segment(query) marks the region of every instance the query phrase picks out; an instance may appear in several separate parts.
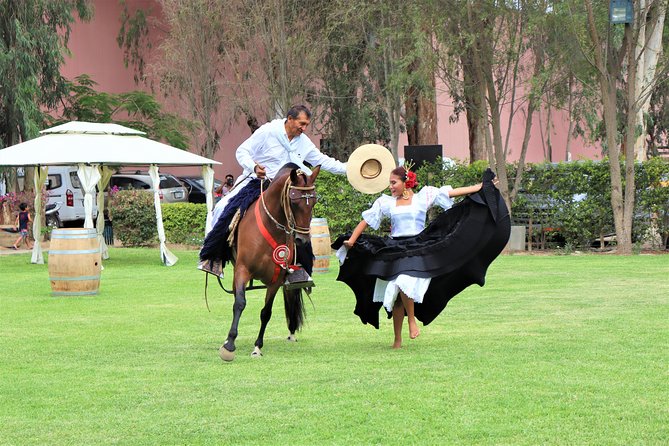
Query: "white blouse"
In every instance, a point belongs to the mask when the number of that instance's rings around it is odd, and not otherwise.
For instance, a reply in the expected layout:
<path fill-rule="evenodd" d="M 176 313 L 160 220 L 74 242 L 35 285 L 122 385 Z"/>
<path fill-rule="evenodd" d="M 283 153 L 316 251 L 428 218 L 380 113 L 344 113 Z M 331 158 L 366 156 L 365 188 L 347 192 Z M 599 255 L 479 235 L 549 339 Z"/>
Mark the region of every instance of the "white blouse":
<path fill-rule="evenodd" d="M 434 204 L 446 209 L 452 207 L 453 201 L 448 192 L 452 190 L 451 185 L 439 188 L 432 186 L 425 186 L 418 192 L 414 194 L 410 205 L 397 206 L 397 198 L 387 195 L 382 195 L 375 201 L 371 208 L 362 213 L 362 217 L 373 229 L 378 229 L 383 217 L 391 217 L 391 237 L 412 236 L 417 234 L 424 230 L 427 212 Z"/>

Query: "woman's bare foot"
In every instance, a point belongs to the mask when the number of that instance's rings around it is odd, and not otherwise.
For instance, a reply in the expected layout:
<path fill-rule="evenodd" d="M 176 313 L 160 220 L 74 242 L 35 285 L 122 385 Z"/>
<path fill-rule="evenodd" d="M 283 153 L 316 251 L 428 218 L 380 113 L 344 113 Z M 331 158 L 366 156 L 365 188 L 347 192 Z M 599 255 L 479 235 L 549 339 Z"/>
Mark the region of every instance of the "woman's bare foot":
<path fill-rule="evenodd" d="M 402 347 L 401 342 L 401 338 L 398 342 L 398 340 L 395 340 L 392 346 L 392 349 L 400 349 Z"/>
<path fill-rule="evenodd" d="M 420 335 L 420 331 L 418 326 L 415 321 L 411 322 L 412 321 L 409 321 L 409 325 L 410 339 L 415 339 Z"/>

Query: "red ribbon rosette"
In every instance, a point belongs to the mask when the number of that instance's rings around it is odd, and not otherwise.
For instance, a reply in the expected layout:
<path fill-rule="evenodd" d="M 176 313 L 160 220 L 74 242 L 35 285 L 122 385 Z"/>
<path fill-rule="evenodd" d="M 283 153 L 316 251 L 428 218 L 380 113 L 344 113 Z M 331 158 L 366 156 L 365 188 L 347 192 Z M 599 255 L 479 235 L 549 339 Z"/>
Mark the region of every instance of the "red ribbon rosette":
<path fill-rule="evenodd" d="M 416 174 L 414 172 L 408 171 L 406 175 L 407 177 L 405 181 L 405 187 L 409 189 L 411 189 L 417 186 Z"/>

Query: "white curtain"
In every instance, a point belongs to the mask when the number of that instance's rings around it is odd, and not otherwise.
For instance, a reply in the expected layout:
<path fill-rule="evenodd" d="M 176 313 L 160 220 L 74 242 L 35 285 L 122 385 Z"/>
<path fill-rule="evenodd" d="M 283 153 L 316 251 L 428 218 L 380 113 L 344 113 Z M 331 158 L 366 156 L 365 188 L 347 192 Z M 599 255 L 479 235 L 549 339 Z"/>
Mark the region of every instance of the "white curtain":
<path fill-rule="evenodd" d="M 101 254 L 101 259 L 109 259 L 108 248 L 104 238 L 105 218 L 104 219 L 105 199 L 105 190 L 114 171 L 107 166 L 98 166 L 100 177 L 98 184 L 97 202 L 98 206 L 98 213 L 96 225 Z"/>
<path fill-rule="evenodd" d="M 152 185 L 154 192 L 154 204 L 156 215 L 158 233 L 160 244 L 161 255 L 163 263 L 167 266 L 172 266 L 177 262 L 178 258 L 172 253 L 168 249 L 165 242 L 166 239 L 163 225 L 161 205 L 160 202 L 159 190 L 160 180 L 158 172 L 158 166 L 154 164 L 150 165 L 149 173 L 152 180 Z"/>
<path fill-rule="evenodd" d="M 93 219 L 93 194 L 95 190 L 95 187 L 100 179 L 101 175 L 98 169 L 98 164 L 87 165 L 79 162 L 78 167 L 78 175 L 84 191 L 84 205 L 85 217 L 84 228 L 94 228 Z"/>
<path fill-rule="evenodd" d="M 214 171 L 211 166 L 207 165 L 202 165 L 202 178 L 203 178 L 206 196 L 206 207 L 207 211 L 206 218 L 205 234 L 209 233 L 212 228 L 212 221 L 213 199 L 213 194 L 212 194 L 214 182 Z"/>
<path fill-rule="evenodd" d="M 42 198 L 42 190 L 48 176 L 48 166 L 36 166 L 34 174 L 34 191 L 35 189 L 33 229 L 34 243 L 32 253 L 31 263 L 36 264 L 44 264 L 43 254 L 41 244 L 41 232 L 42 222 L 41 218 Z"/>

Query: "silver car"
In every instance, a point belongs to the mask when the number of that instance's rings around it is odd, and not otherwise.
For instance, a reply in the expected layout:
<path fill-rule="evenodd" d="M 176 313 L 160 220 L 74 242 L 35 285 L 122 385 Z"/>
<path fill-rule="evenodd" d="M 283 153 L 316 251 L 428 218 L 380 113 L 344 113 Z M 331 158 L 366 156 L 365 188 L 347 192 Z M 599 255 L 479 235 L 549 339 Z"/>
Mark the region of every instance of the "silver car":
<path fill-rule="evenodd" d="M 164 203 L 188 202 L 188 191 L 173 175 L 162 173 L 159 174 L 160 181 L 159 188 L 160 201 Z M 109 186 L 110 188 L 115 187 L 122 190 L 133 189 L 152 191 L 152 181 L 150 175 L 146 172 L 136 171 L 133 173 L 120 173 L 112 175 Z"/>

